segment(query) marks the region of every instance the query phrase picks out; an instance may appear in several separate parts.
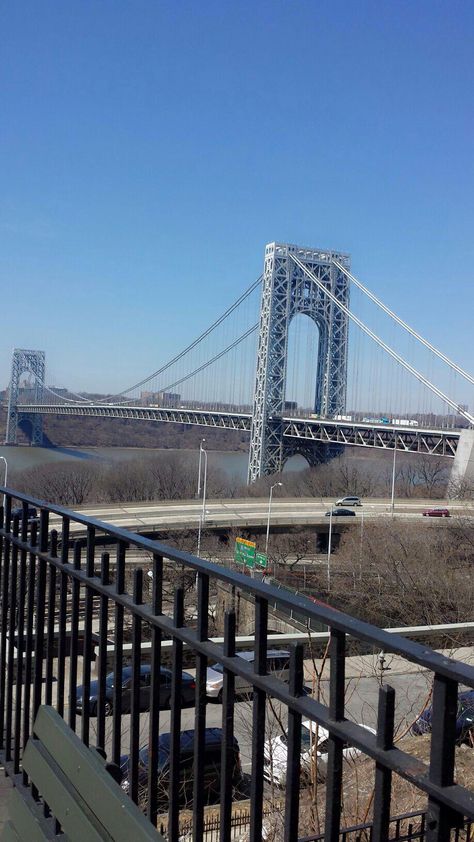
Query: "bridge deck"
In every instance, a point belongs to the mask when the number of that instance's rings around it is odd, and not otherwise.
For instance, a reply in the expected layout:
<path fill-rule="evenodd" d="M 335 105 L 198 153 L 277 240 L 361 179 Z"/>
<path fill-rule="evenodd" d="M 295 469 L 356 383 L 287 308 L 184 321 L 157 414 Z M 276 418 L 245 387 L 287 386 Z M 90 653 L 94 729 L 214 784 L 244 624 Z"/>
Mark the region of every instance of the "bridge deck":
<path fill-rule="evenodd" d="M 355 422 L 345 422 L 312 418 L 303 418 L 284 416 L 283 421 L 283 434 L 284 438 L 369 448 L 388 449 L 451 457 L 455 456 L 460 436 L 460 430 L 433 429 Z M 144 421 L 176 423 L 237 430 L 250 432 L 252 418 L 250 414 L 235 412 L 224 412 L 200 409 L 88 404 L 81 405 L 69 404 L 25 404 L 17 406 L 18 412 L 25 414 L 41 414 L 94 417 L 123 418 Z"/>

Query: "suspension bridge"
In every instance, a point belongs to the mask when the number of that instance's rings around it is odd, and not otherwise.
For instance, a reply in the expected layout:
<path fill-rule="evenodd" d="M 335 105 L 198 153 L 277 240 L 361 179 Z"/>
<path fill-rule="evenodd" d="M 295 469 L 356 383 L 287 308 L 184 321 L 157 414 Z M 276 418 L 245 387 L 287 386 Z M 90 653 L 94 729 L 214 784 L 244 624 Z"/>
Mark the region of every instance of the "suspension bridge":
<path fill-rule="evenodd" d="M 383 449 L 450 457 L 458 480 L 474 470 L 474 417 L 471 413 L 474 378 L 394 312 L 352 273 L 349 254 L 272 242 L 265 247 L 263 273 L 193 341 L 156 370 L 117 393 L 99 397 L 47 384 L 44 351 L 19 349 L 13 351 L 8 408 L 6 444 L 16 444 L 19 424 L 30 423 L 32 444 L 41 445 L 44 415 L 122 418 L 230 429 L 250 434 L 248 482 L 281 471 L 288 458 L 298 452 L 313 466 L 348 446 Z M 25 373 L 34 378 L 26 385 L 20 381 Z"/>

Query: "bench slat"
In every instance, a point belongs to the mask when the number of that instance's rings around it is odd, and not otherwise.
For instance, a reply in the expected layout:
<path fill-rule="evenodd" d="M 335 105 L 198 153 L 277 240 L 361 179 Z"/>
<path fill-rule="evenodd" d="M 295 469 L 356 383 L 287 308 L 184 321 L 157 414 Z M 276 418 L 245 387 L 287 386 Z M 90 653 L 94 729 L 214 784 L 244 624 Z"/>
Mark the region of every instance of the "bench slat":
<path fill-rule="evenodd" d="M 53 814 L 64 828 L 71 840 L 87 840 L 87 842 L 113 842 L 113 838 L 102 830 L 85 803 L 78 796 L 73 787 L 66 779 L 60 767 L 52 756 L 38 739 L 30 738 L 25 748 L 23 760 L 23 766 L 32 781 L 37 787 L 46 802 L 50 807 Z"/>
<path fill-rule="evenodd" d="M 22 842 L 21 838 L 17 834 L 14 827 L 10 821 L 7 821 L 4 826 L 2 834 L 2 842 Z"/>
<path fill-rule="evenodd" d="M 38 808 L 29 791 L 27 793 L 27 799 L 22 796 L 15 786 L 11 792 L 9 799 L 8 812 L 18 838 L 21 840 L 29 840 L 29 842 L 42 842 L 52 838 L 42 827 L 40 822 L 33 811 Z"/>
<path fill-rule="evenodd" d="M 110 835 L 114 842 L 130 842 L 133 838 L 145 842 L 164 842 L 162 835 L 154 828 L 139 809 L 120 788 L 105 768 L 102 760 L 97 753 L 84 745 L 54 709 L 48 706 L 41 706 L 38 711 L 34 726 L 34 732 L 48 750 L 66 778 L 100 824 Z M 63 821 L 60 819 L 65 831 L 71 835 Z M 45 800 L 49 802 L 45 794 Z"/>

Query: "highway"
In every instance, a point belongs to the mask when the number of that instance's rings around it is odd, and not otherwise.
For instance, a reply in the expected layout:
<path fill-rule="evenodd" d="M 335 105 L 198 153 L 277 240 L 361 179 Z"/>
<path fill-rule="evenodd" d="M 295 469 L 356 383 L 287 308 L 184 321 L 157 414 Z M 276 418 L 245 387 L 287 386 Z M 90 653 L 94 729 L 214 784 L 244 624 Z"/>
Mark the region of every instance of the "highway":
<path fill-rule="evenodd" d="M 76 511 L 86 516 L 96 518 L 118 527 L 141 532 L 157 532 L 173 529 L 197 528 L 202 511 L 202 502 L 195 501 L 167 501 L 106 505 L 96 505 L 77 508 Z M 209 500 L 206 505 L 205 528 L 256 527 L 266 527 L 268 515 L 268 498 L 245 498 L 241 499 Z M 324 515 L 334 504 L 336 498 L 273 498 L 271 513 L 271 526 L 291 526 L 302 525 L 328 527 L 329 518 Z M 438 518 L 425 518 L 420 515 L 423 509 L 435 507 L 448 507 L 452 516 L 474 516 L 474 507 L 463 501 L 404 499 L 395 502 L 395 515 L 399 518 L 414 520 L 426 524 L 448 524 L 449 520 Z M 352 526 L 362 519 L 386 518 L 390 516 L 390 499 L 364 499 L 363 506 L 354 508 L 355 517 L 333 518 L 333 527 L 338 524 Z M 72 529 L 82 527 L 71 524 Z"/>

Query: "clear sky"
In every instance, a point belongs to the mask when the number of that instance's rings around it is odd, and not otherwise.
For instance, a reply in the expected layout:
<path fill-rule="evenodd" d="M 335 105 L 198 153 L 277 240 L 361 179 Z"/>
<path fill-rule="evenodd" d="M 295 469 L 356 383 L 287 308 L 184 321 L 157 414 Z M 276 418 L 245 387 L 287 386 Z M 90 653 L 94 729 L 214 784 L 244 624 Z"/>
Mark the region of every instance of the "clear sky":
<path fill-rule="evenodd" d="M 474 3 L 455 0 L 329 0 L 193 0 L 4 0 L 0 13 L 1 48 L 0 193 L 0 281 L 3 306 L 0 339 L 0 387 L 7 384 L 12 346 L 45 349 L 51 381 L 78 389 L 118 390 L 159 366 L 209 324 L 261 272 L 264 243 L 275 240 L 350 251 L 354 272 L 402 316 L 467 368 L 472 370 L 473 278 L 473 65 Z"/>

